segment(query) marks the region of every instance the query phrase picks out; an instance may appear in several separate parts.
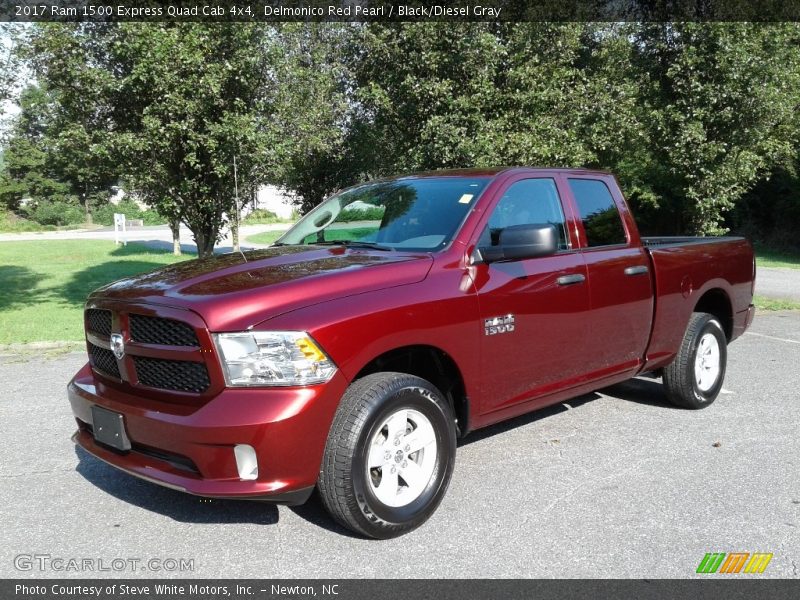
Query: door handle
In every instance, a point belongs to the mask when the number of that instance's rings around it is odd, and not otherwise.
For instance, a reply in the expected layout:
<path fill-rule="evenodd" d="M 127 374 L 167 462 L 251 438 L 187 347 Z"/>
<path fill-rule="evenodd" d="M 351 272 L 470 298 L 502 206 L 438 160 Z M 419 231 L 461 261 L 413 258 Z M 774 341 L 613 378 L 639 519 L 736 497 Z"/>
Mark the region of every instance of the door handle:
<path fill-rule="evenodd" d="M 647 274 L 649 270 L 647 266 L 643 265 L 639 265 L 637 266 L 631 266 L 624 269 L 624 274 L 627 276 L 632 276 L 644 274 Z"/>
<path fill-rule="evenodd" d="M 585 282 L 586 277 L 582 274 L 570 274 L 558 277 L 556 281 L 558 285 L 562 285 L 563 286 L 576 284 Z"/>

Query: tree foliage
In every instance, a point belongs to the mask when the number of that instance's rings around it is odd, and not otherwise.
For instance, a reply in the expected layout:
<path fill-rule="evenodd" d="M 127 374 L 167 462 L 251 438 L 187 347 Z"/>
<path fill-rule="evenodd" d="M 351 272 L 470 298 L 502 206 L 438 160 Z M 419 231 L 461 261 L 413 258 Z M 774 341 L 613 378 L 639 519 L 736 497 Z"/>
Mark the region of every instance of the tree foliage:
<path fill-rule="evenodd" d="M 372 25 L 365 30 L 356 67 L 364 146 L 381 150 L 369 161 L 379 173 L 448 167 L 513 164 L 603 167 L 617 172 L 634 200 L 646 210 L 654 229 L 712 234 L 722 232 L 722 217 L 759 177 L 796 153 L 799 131 L 797 113 L 800 85 L 800 48 L 797 24 L 673 23 L 612 25 L 583 23 L 534 23 L 516 24 L 458 23 L 444 28 L 434 24 Z"/>
<path fill-rule="evenodd" d="M 42 207 L 43 204 L 54 203 L 68 207 L 83 202 L 86 214 L 92 201 L 107 199 L 109 189 L 117 181 L 105 146 L 106 141 L 96 132 L 91 132 L 62 112 L 58 95 L 46 88 L 33 85 L 23 90 L 20 97 L 20 112 L 11 130 L 4 152 L 4 167 L 0 177 L 0 197 L 8 209 L 18 210 L 23 200 L 28 200 L 26 210 L 33 215 L 38 214 L 40 208 L 48 214 L 56 214 L 62 209 Z M 62 224 L 75 222 L 74 211 L 69 211 L 71 218 Z"/>
<path fill-rule="evenodd" d="M 0 194 L 12 208 L 23 194 L 45 198 L 101 193 L 115 176 L 123 179 L 173 224 L 182 219 L 193 232 L 202 256 L 210 253 L 233 208 L 233 156 L 237 158 L 240 195 L 248 198 L 261 183 L 279 184 L 297 193 L 304 212 L 331 192 L 369 177 L 437 168 L 512 165 L 516 164 L 605 168 L 617 173 L 647 232 L 718 234 L 726 229 L 725 215 L 773 172 L 789 168 L 797 162 L 800 133 L 800 25 L 788 23 L 449 23 L 299 24 L 186 23 L 38 24 L 21 54 L 39 82 L 22 96 L 23 109 L 7 147 Z"/>
<path fill-rule="evenodd" d="M 634 58 L 629 77 L 638 81 L 640 96 L 637 106 L 637 117 L 647 128 L 646 144 L 637 155 L 637 169 L 648 182 L 654 199 L 662 199 L 668 213 L 678 219 L 666 228 L 710 234 L 723 233 L 722 222 L 725 214 L 760 177 L 788 161 L 796 154 L 800 133 L 797 111 L 800 100 L 800 30 L 796 24 L 698 23 L 641 25 L 632 31 Z"/>
<path fill-rule="evenodd" d="M 3 152 L 3 171 L 0 175 L 0 198 L 7 209 L 18 210 L 23 200 L 30 197 L 35 203 L 44 199 L 51 200 L 68 200 L 70 195 L 69 186 L 61 180 L 48 158 L 53 145 L 49 137 L 48 103 L 52 100 L 43 89 L 33 86 L 26 89 L 19 98 L 20 113 L 13 126 Z"/>
<path fill-rule="evenodd" d="M 363 37 L 364 56 L 358 65 L 358 98 L 370 127 L 364 127 L 370 146 L 381 150 L 374 158 L 378 172 L 478 165 L 527 164 L 565 165 L 586 163 L 592 153 L 581 133 L 579 115 L 584 108 L 581 74 L 575 62 L 581 49 L 581 24 L 534 24 L 525 27 L 479 23 L 455 23 L 444 29 L 434 23 L 368 27 Z"/>
<path fill-rule="evenodd" d="M 63 151 L 81 158 L 83 162 L 74 161 L 74 177 L 90 180 L 81 167 L 112 163 L 123 178 L 167 219 L 184 221 L 191 228 L 201 256 L 210 254 L 234 206 L 233 158 L 237 158 L 239 177 L 251 187 L 266 181 L 269 129 L 263 126 L 269 113 L 268 99 L 270 40 L 260 25 L 221 24 L 210 27 L 199 24 L 114 24 L 50 24 L 38 26 L 32 38 L 29 59 L 39 79 L 58 92 L 60 109 L 71 117 L 61 130 Z M 101 136 L 103 144 L 92 137 Z"/>
<path fill-rule="evenodd" d="M 352 183 L 359 177 L 361 164 L 355 157 L 358 147 L 353 135 L 353 78 L 349 57 L 357 48 L 357 30 L 353 26 L 340 24 L 311 24 L 287 23 L 274 31 L 276 45 L 281 51 L 274 64 L 275 92 L 271 125 L 276 142 L 274 171 L 280 184 L 298 194 L 302 212 L 310 210 L 332 192 Z"/>
<path fill-rule="evenodd" d="M 113 140 L 109 133 L 112 128 L 112 114 L 116 107 L 104 93 L 113 77 L 109 72 L 97 66 L 103 60 L 103 54 L 96 41 L 95 31 L 102 31 L 105 27 L 59 25 L 44 25 L 32 31 L 20 51 L 48 96 L 50 101 L 43 106 L 42 120 L 47 121 L 47 163 L 58 174 L 59 180 L 68 185 L 72 196 L 79 198 L 89 220 L 91 204 L 107 202 L 111 187 L 117 183 L 120 175 L 113 151 Z"/>
<path fill-rule="evenodd" d="M 240 181 L 252 187 L 267 180 L 264 168 L 268 163 L 269 131 L 262 126 L 269 113 L 268 67 L 271 54 L 270 41 L 259 25 L 225 24 L 211 28 L 198 24 L 176 27 L 163 24 L 153 27 L 129 24 L 124 27 L 120 50 L 132 71 L 124 81 L 126 94 L 136 98 L 135 121 L 126 138 L 130 168 L 139 188 L 148 192 L 148 198 L 168 216 L 180 218 L 192 229 L 201 255 L 211 252 L 227 216 L 234 210 L 234 156 Z M 137 161 L 147 168 L 133 169 Z"/>

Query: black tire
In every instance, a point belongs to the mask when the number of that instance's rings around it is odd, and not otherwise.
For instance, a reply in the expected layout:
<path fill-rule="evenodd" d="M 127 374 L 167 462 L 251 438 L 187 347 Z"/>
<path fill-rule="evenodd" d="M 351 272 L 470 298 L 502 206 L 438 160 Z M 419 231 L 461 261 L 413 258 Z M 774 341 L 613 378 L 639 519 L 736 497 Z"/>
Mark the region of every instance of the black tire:
<path fill-rule="evenodd" d="M 690 409 L 702 409 L 713 403 L 722 388 L 726 369 L 727 355 L 727 340 L 720 322 L 712 315 L 705 313 L 693 313 L 690 319 L 679 350 L 673 362 L 664 369 L 663 382 L 668 399 L 673 405 Z M 702 389 L 698 383 L 695 373 L 695 363 L 700 342 L 709 333 L 717 340 L 719 355 L 719 369 L 713 384 Z"/>
<path fill-rule="evenodd" d="M 362 535 L 379 539 L 391 538 L 409 532 L 424 523 L 438 507 L 447 489 L 454 468 L 456 445 L 455 424 L 449 404 L 432 384 L 418 377 L 400 373 L 385 372 L 368 375 L 354 382 L 345 393 L 335 416 L 328 438 L 318 481 L 318 488 L 324 505 L 333 518 L 343 526 Z M 383 503 L 376 495 L 370 482 L 381 470 L 367 470 L 368 458 L 373 439 L 387 428 L 378 429 L 389 417 L 407 409 L 422 414 L 432 427 L 436 444 L 435 461 L 430 478 L 419 496 L 407 505 L 395 507 Z M 402 481 L 402 475 L 398 475 L 398 481 Z"/>

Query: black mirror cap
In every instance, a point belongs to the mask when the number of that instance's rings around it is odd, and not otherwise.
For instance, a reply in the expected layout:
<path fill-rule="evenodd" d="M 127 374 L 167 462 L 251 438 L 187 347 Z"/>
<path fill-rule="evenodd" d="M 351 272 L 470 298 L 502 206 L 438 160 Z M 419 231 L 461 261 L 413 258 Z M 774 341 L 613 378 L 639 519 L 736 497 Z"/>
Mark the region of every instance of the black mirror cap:
<path fill-rule="evenodd" d="M 524 224 L 506 227 L 501 231 L 498 246 L 484 247 L 477 249 L 472 261 L 490 263 L 505 260 L 517 260 L 550 255 L 556 253 L 558 249 L 558 243 L 557 230 L 553 224 Z"/>
<path fill-rule="evenodd" d="M 529 258 L 554 254 L 558 248 L 557 232 L 555 226 L 551 224 L 525 224 L 506 227 L 500 233 L 499 245 L 502 249 L 506 259 L 518 259 Z"/>

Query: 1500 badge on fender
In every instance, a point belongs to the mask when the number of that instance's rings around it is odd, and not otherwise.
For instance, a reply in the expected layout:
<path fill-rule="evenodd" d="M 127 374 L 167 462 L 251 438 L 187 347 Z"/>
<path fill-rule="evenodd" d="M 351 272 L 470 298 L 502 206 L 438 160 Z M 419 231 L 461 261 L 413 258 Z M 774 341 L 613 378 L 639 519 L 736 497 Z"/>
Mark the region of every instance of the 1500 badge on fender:
<path fill-rule="evenodd" d="M 484 321 L 484 329 L 486 335 L 494 335 L 500 333 L 514 332 L 515 319 L 514 315 L 507 315 L 503 316 L 493 317 Z"/>

